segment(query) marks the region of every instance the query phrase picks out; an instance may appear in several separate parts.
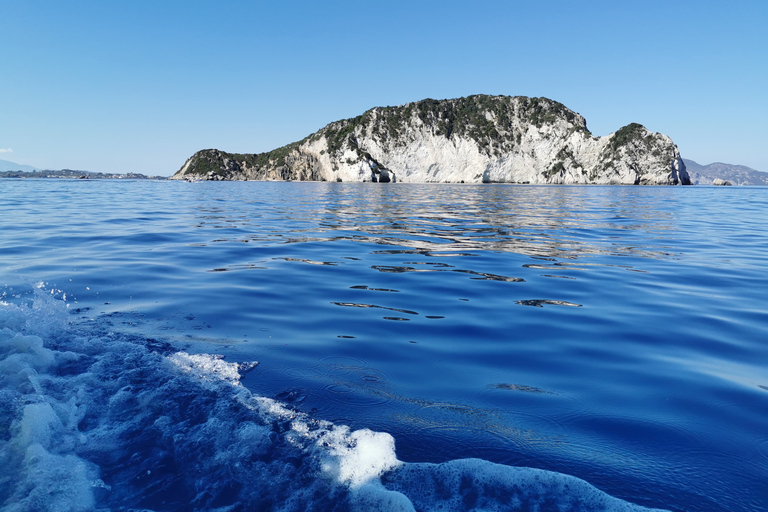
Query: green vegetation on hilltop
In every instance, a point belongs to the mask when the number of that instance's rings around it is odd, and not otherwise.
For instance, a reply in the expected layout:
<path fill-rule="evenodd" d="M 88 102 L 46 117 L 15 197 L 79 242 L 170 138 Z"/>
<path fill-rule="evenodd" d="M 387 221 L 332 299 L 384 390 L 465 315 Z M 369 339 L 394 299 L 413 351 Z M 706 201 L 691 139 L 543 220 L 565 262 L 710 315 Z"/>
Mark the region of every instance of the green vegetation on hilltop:
<path fill-rule="evenodd" d="M 627 148 L 641 144 L 647 149 L 651 151 L 652 156 L 657 158 L 662 156 L 663 152 L 655 142 L 658 135 L 649 132 L 645 127 L 637 123 L 632 123 L 623 127 L 613 134 L 609 146 L 612 152 L 616 153 L 619 149 L 623 147 Z M 673 159 L 673 153 L 670 153 L 666 156 Z"/>
<path fill-rule="evenodd" d="M 621 146 L 625 146 L 630 142 L 643 140 L 647 133 L 645 127 L 638 123 L 632 123 L 621 128 L 615 132 L 610 142 L 611 149 L 615 151 Z"/>
<path fill-rule="evenodd" d="M 268 152 L 256 154 L 232 154 L 230 158 L 245 166 L 260 169 L 271 165 L 277 167 L 281 167 L 286 165 L 286 158 L 291 152 L 299 147 L 306 139 L 301 141 L 295 142 Z"/>
<path fill-rule="evenodd" d="M 450 138 L 454 136 L 470 138 L 486 151 L 497 150 L 502 146 L 521 142 L 521 132 L 515 127 L 530 123 L 538 128 L 562 118 L 574 125 L 574 130 L 587 131 L 580 116 L 560 103 L 546 98 L 537 98 L 476 95 L 457 99 L 445 100 L 426 99 L 400 106 L 376 107 L 359 116 L 330 124 L 321 131 L 326 137 L 329 154 L 335 154 L 347 144 L 356 146 L 355 133 L 359 126 L 359 134 L 365 136 L 370 125 L 373 135 L 381 140 L 402 139 L 416 117 L 423 125 L 431 127 L 436 135 Z"/>
<path fill-rule="evenodd" d="M 356 146 L 353 141 L 354 137 L 354 131 L 357 126 L 363 125 L 367 113 L 358 117 L 332 123 L 322 130 L 326 138 L 327 144 L 327 150 L 329 154 L 335 154 L 348 142 L 352 143 L 351 145 Z"/>
<path fill-rule="evenodd" d="M 186 172 L 187 174 L 200 175 L 207 175 L 210 171 L 219 174 L 222 169 L 223 171 L 223 160 L 219 151 L 214 149 L 208 149 L 199 151 L 193 155 L 192 160 Z"/>
<path fill-rule="evenodd" d="M 306 139 L 295 142 L 268 152 L 253 154 L 230 153 L 214 149 L 201 150 L 195 154 L 186 173 L 196 175 L 207 175 L 212 172 L 217 175 L 225 176 L 228 171 L 236 172 L 251 169 L 256 171 L 270 167 L 282 167 L 286 165 L 286 159 L 290 153 L 299 147 Z"/>

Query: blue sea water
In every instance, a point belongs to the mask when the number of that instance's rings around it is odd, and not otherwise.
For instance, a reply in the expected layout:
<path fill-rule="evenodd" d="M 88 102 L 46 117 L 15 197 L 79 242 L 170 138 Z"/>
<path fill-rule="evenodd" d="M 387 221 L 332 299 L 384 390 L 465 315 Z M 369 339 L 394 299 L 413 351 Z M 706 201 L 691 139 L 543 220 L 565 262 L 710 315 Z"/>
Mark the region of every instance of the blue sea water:
<path fill-rule="evenodd" d="M 605 187 L 236 182 L 185 182 L 7 179 L 0 181 L 0 500 L 1 511 L 66 510 L 589 510 L 768 511 L 768 189 L 737 187 Z"/>

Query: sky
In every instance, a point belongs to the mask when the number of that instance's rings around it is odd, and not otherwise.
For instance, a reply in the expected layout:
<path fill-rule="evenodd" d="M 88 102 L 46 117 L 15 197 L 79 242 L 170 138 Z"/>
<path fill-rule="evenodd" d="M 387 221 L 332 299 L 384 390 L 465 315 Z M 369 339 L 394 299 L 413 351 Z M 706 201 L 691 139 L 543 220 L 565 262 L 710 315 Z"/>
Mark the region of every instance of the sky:
<path fill-rule="evenodd" d="M 768 1 L 609 1 L 425 0 L 360 2 L 342 1 L 175 1 L 0 0 L 0 158 L 44 169 L 68 169 L 170 176 L 197 150 L 211 148 L 240 153 L 264 152 L 300 139 L 335 120 L 354 117 L 375 106 L 397 105 L 426 98 L 452 98 L 478 94 L 541 96 L 557 100 L 585 117 L 593 135 L 607 135 L 634 121 L 673 138 L 683 157 L 705 164 L 717 161 L 768 170 Z"/>

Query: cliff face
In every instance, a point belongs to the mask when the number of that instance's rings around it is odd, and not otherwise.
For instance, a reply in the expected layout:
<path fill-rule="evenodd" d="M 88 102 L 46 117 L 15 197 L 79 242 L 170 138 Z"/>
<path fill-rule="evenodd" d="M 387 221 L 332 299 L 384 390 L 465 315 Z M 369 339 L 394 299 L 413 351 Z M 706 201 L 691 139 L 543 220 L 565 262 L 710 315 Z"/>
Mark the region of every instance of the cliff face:
<path fill-rule="evenodd" d="M 677 148 L 669 137 L 649 131 L 640 125 L 633 123 L 608 136 L 596 137 L 589 132 L 583 117 L 557 102 L 544 98 L 492 96 L 477 95 L 453 100 L 425 100 L 396 107 L 374 108 L 355 118 L 334 122 L 299 142 L 262 154 L 231 154 L 212 149 L 200 151 L 190 158 L 172 179 L 360 181 L 396 182 L 496 182 L 545 184 L 691 184 Z"/>

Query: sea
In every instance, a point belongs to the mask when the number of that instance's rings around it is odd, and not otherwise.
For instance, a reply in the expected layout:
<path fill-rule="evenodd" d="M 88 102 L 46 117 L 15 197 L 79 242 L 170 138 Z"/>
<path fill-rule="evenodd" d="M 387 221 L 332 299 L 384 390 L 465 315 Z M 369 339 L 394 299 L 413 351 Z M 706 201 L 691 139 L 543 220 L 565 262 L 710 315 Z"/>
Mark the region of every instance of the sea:
<path fill-rule="evenodd" d="M 625 511 L 756 512 L 768 510 L 768 188 L 335 183 L 315 182 L 188 182 L 137 180 L 0 179 L 0 511 Z"/>

